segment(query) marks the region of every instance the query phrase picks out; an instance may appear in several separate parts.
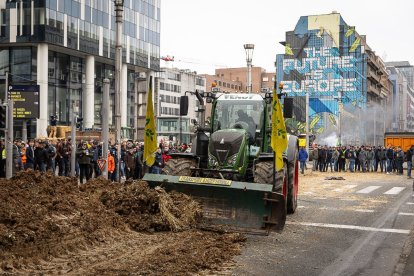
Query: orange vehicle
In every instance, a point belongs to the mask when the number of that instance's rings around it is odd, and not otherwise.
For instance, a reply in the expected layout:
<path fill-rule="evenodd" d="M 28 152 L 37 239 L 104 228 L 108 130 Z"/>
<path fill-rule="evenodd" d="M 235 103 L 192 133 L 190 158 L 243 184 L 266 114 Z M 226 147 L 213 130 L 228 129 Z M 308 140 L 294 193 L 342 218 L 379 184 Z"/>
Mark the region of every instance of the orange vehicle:
<path fill-rule="evenodd" d="M 405 153 L 413 144 L 414 146 L 414 132 L 388 132 L 384 134 L 384 146 L 387 147 L 390 145 L 394 147 L 400 146 Z"/>

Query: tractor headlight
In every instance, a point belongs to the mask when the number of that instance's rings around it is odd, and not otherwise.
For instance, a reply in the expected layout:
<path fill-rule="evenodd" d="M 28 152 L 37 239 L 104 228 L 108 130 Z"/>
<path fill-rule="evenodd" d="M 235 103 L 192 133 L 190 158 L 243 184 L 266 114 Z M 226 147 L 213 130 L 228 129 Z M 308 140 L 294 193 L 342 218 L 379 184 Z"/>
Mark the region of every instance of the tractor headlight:
<path fill-rule="evenodd" d="M 239 154 L 235 154 L 233 155 L 227 159 L 227 164 L 231 166 L 234 166 L 236 162 L 238 155 Z"/>
<path fill-rule="evenodd" d="M 210 153 L 209 156 L 208 161 L 209 167 L 217 167 L 218 165 L 217 159 L 212 155 Z"/>

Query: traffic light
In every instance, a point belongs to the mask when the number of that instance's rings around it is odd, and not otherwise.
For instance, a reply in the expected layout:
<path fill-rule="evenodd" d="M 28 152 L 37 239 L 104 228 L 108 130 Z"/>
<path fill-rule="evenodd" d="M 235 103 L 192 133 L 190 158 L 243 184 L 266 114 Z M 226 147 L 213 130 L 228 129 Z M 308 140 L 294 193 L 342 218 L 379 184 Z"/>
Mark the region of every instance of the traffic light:
<path fill-rule="evenodd" d="M 81 130 L 82 128 L 83 118 L 81 117 L 76 117 L 76 128 Z"/>
<path fill-rule="evenodd" d="M 6 128 L 7 124 L 7 106 L 5 105 L 0 105 L 0 129 L 2 128 Z"/>

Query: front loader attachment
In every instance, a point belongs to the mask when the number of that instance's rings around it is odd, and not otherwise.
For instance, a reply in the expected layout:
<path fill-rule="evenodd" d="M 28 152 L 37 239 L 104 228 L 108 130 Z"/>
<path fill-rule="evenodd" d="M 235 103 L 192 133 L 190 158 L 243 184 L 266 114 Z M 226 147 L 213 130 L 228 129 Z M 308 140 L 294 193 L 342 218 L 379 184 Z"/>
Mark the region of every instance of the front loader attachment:
<path fill-rule="evenodd" d="M 151 187 L 161 186 L 168 191 L 174 190 L 191 196 L 196 200 L 201 203 L 203 209 L 204 223 L 204 227 L 217 226 L 224 226 L 229 229 L 244 232 L 254 232 L 267 234 L 272 231 L 279 232 L 283 230 L 286 219 L 286 205 L 284 195 L 272 191 L 272 185 L 255 183 L 240 182 L 221 179 L 206 178 L 183 176 L 174 176 L 146 173 L 143 180 L 147 181 Z"/>

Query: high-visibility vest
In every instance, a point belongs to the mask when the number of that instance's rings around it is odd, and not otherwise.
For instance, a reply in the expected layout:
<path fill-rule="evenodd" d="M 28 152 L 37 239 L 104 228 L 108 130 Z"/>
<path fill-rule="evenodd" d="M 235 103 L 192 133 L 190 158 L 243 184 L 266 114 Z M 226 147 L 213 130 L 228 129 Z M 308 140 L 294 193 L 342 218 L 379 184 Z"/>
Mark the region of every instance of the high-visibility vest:
<path fill-rule="evenodd" d="M 2 151 L 2 159 L 6 159 L 6 150 L 5 147 Z"/>
<path fill-rule="evenodd" d="M 25 165 L 27 160 L 26 153 L 26 149 L 28 148 L 24 147 L 23 147 L 21 151 L 22 155 L 21 160 L 22 158 L 22 164 Z"/>

